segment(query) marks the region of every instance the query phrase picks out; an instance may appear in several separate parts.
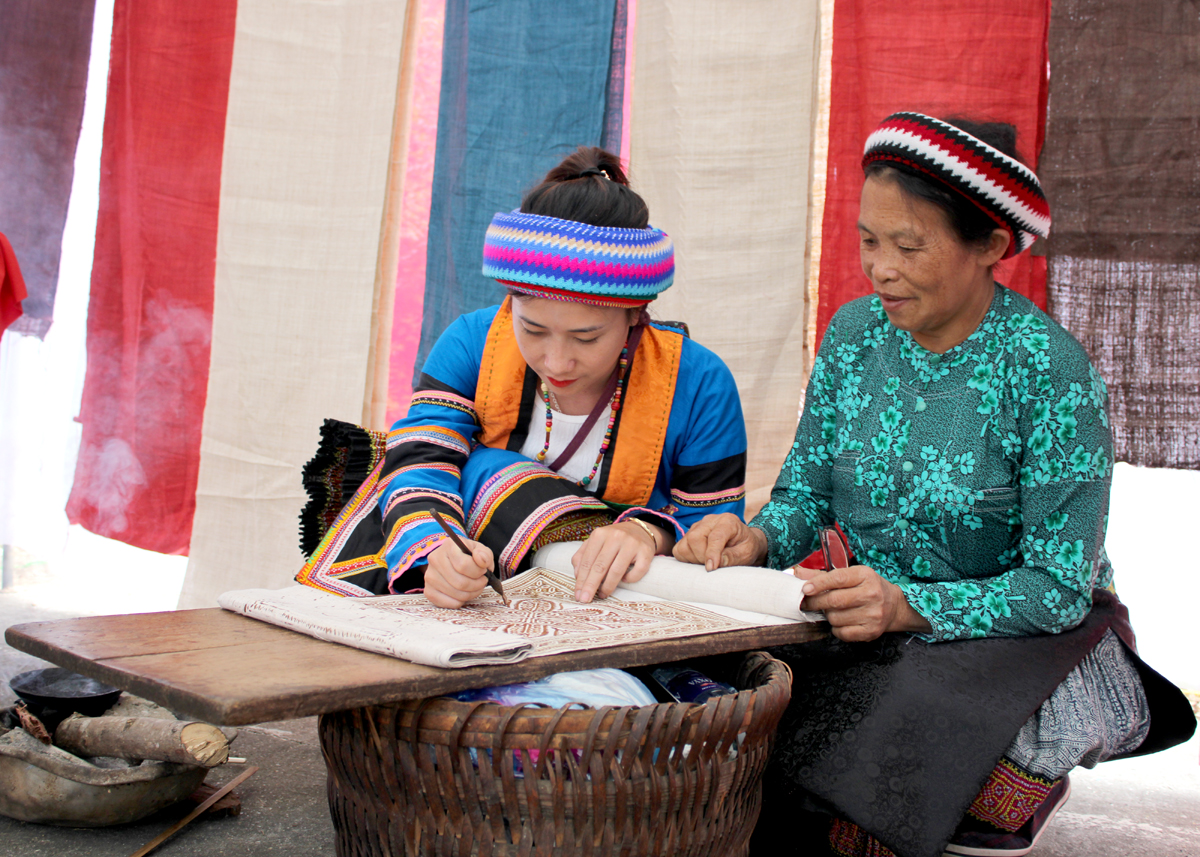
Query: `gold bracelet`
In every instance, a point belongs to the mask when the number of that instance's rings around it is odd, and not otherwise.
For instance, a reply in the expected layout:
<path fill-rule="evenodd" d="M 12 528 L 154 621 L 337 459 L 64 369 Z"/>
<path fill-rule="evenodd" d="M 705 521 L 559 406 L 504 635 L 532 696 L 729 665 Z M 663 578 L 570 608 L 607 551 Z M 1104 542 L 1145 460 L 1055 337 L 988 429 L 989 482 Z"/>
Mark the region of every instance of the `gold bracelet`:
<path fill-rule="evenodd" d="M 645 522 L 639 519 L 630 517 L 626 520 L 640 526 L 651 538 L 655 554 L 658 554 L 658 540 L 651 526 Z"/>

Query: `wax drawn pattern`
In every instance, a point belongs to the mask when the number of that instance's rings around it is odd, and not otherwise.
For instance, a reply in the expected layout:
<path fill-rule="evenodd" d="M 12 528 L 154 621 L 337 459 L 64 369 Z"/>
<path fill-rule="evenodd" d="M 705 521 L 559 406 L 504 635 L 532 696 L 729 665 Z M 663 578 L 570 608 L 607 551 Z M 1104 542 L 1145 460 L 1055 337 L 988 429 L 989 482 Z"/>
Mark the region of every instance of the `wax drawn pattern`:
<path fill-rule="evenodd" d="M 678 602 L 622 601 L 611 598 L 583 604 L 574 600 L 574 580 L 564 574 L 536 567 L 504 583 L 511 605 L 508 609 L 490 588 L 463 608 L 452 610 L 435 607 L 422 595 L 400 595 L 372 600 L 372 606 L 406 615 L 436 620 L 459 626 L 501 631 L 526 638 L 533 646 L 532 657 L 660 639 L 676 638 L 742 628 L 748 625 L 695 606 Z"/>

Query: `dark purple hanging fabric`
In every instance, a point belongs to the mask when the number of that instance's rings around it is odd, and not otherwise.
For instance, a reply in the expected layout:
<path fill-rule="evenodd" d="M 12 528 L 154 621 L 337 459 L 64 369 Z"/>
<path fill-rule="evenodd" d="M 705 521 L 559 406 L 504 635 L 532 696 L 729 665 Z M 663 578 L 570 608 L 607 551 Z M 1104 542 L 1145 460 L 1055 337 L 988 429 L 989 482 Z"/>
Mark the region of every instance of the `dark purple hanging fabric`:
<path fill-rule="evenodd" d="M 51 325 L 62 239 L 73 176 L 75 152 L 81 125 L 91 45 L 94 0 L 5 0 L 0 15 L 0 232 L 5 232 L 20 260 L 28 295 L 22 303 L 24 315 L 12 323 L 11 330 L 43 338 Z"/>
<path fill-rule="evenodd" d="M 1200 469 L 1200 239 L 1200 58 L 1200 5 L 1194 0 L 1172 0 L 1151 4 L 1130 0 L 1054 0 L 1050 33 L 1051 85 L 1047 137 L 1040 170 L 1054 220 L 1048 247 L 1048 302 L 1051 313 L 1082 342 L 1110 388 L 1116 458 L 1143 466 Z"/>

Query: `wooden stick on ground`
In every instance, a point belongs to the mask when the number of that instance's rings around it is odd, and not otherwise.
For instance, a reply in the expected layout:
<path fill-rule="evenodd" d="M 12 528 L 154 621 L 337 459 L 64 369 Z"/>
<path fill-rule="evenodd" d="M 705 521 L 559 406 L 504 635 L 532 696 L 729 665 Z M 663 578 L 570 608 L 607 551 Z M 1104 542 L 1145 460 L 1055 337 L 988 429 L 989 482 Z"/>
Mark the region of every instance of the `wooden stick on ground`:
<path fill-rule="evenodd" d="M 144 857 L 170 838 L 228 793 L 235 787 L 257 772 L 258 766 L 253 766 L 248 768 L 216 792 L 181 820 L 135 853 L 130 857 Z"/>
<path fill-rule="evenodd" d="M 146 717 L 89 717 L 73 714 L 59 725 L 54 734 L 54 741 L 61 748 L 83 757 L 106 756 L 135 760 L 153 760 L 211 767 L 224 763 L 228 757 L 228 740 L 219 728 L 206 723 L 178 721 Z"/>

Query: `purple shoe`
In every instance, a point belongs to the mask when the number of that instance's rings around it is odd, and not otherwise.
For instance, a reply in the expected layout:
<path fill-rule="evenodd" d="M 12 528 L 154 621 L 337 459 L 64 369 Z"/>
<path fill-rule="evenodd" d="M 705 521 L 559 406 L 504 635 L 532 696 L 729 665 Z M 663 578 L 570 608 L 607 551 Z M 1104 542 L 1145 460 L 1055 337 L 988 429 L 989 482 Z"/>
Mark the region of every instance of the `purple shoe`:
<path fill-rule="evenodd" d="M 969 817 L 964 818 L 943 854 L 956 857 L 1020 857 L 1032 851 L 1048 824 L 1057 812 L 1067 801 L 1071 792 L 1069 777 L 1064 776 L 1060 782 L 1053 787 L 1043 802 L 1024 825 L 1015 832 L 1009 832 Z"/>

